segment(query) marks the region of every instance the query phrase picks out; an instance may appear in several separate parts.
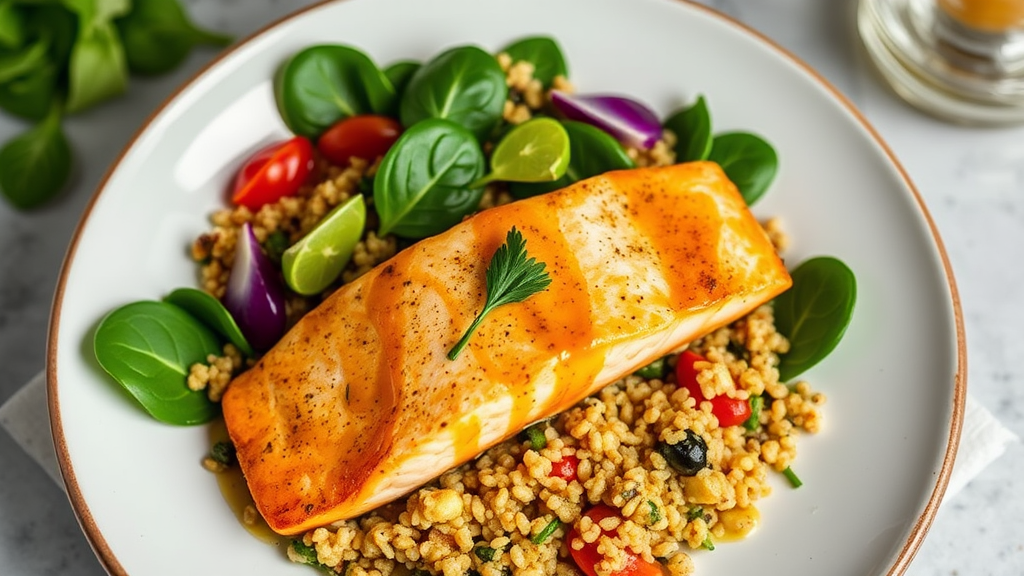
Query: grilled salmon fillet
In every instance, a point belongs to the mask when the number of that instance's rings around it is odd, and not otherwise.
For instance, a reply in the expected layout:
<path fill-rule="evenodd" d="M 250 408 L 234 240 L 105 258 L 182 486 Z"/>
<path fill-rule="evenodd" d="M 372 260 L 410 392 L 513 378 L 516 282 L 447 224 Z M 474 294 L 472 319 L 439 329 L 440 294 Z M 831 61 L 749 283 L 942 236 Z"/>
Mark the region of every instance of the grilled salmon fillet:
<path fill-rule="evenodd" d="M 533 422 L 566 409 L 592 393 L 690 341 L 741 316 L 789 287 L 791 279 L 764 232 L 718 164 L 699 162 L 664 167 L 617 171 L 579 182 L 558 191 L 487 210 L 434 237 L 422 240 L 336 292 L 303 318 L 256 365 L 232 381 L 222 401 L 225 422 L 257 508 L 273 530 L 288 535 L 358 515 L 401 496 L 512 435 Z M 486 297 L 485 268 L 513 225 L 523 234 L 529 255 L 546 264 L 553 283 L 523 302 L 497 308 L 487 316 L 460 356 L 454 362 L 445 357 L 482 308 Z"/>

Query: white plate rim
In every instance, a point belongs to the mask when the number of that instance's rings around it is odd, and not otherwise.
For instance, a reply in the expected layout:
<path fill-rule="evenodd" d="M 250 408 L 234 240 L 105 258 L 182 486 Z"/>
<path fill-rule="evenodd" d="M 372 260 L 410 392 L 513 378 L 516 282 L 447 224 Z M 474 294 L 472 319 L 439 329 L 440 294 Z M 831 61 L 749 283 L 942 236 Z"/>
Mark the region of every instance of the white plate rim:
<path fill-rule="evenodd" d="M 887 571 L 887 576 L 898 576 L 906 571 L 927 534 L 948 485 L 961 435 L 966 402 L 967 372 L 966 338 L 961 302 L 949 257 L 936 225 L 919 191 L 894 153 L 878 132 L 852 102 L 811 66 L 767 36 L 730 16 L 715 9 L 689 0 L 665 0 L 683 4 L 717 18 L 751 36 L 811 77 L 860 124 L 884 153 L 891 167 L 895 168 L 914 201 L 927 226 L 941 263 L 951 299 L 955 336 L 956 361 L 949 428 L 945 452 L 930 495 L 899 552 Z M 86 224 L 108 182 L 117 171 L 125 157 L 160 115 L 188 88 L 209 71 L 257 39 L 286 23 L 329 4 L 341 4 L 347 0 L 320 0 L 274 20 L 228 47 L 184 81 L 149 115 L 108 168 L 85 208 L 72 236 L 62 264 L 51 310 L 46 353 L 46 380 L 47 402 L 54 445 L 66 492 L 80 525 L 102 566 L 113 576 L 129 576 L 98 527 L 76 479 L 63 429 L 59 399 L 58 340 L 64 294 L 67 288 L 68 275 Z"/>

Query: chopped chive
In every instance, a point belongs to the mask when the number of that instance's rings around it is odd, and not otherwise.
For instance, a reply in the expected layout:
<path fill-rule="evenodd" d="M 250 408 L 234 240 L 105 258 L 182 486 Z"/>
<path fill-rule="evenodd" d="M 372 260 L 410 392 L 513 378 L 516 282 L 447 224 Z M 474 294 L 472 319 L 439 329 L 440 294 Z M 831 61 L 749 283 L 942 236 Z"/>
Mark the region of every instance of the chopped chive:
<path fill-rule="evenodd" d="M 634 374 L 646 379 L 660 379 L 664 377 L 665 373 L 665 358 L 660 358 L 634 372 Z"/>
<path fill-rule="evenodd" d="M 267 236 L 265 244 L 267 255 L 273 262 L 280 262 L 283 254 L 290 246 L 290 239 L 282 230 L 277 230 Z"/>
<path fill-rule="evenodd" d="M 651 525 L 655 524 L 661 520 L 662 516 L 659 509 L 655 503 L 651 500 L 647 500 L 647 503 L 650 509 L 649 512 L 649 520 Z"/>
<path fill-rule="evenodd" d="M 556 518 L 550 522 L 537 534 L 531 538 L 531 542 L 538 545 L 544 543 L 560 526 L 560 521 Z"/>
<path fill-rule="evenodd" d="M 751 415 L 743 424 L 748 431 L 755 431 L 760 425 L 760 415 L 765 401 L 761 395 L 750 397 L 748 401 L 751 409 Z"/>
<path fill-rule="evenodd" d="M 305 545 L 302 540 L 292 540 L 291 544 L 292 548 L 301 559 L 303 563 L 314 567 L 326 573 L 335 574 L 333 570 L 319 561 L 315 548 Z"/>
<path fill-rule="evenodd" d="M 215 461 L 223 465 L 227 466 L 233 463 L 235 456 L 235 448 L 230 442 L 222 441 L 217 441 L 212 447 L 210 453 L 210 457 Z"/>
<path fill-rule="evenodd" d="M 371 196 L 373 192 L 374 184 L 374 179 L 371 177 L 362 177 L 358 182 L 357 186 L 360 193 L 367 196 Z"/>
<path fill-rule="evenodd" d="M 702 517 L 704 514 L 703 508 L 698 506 L 694 508 L 689 509 L 687 513 L 687 521 L 693 521 L 697 519 Z"/>
<path fill-rule="evenodd" d="M 704 549 L 711 551 L 715 550 L 715 546 L 711 538 L 710 533 L 701 544 Z"/>
<path fill-rule="evenodd" d="M 541 450 L 545 448 L 547 443 L 546 437 L 543 429 L 544 425 L 543 423 L 539 423 L 524 429 L 525 440 L 530 444 L 530 448 L 534 450 Z"/>
<path fill-rule="evenodd" d="M 802 487 L 803 483 L 793 470 L 789 466 L 782 471 L 782 473 L 787 479 L 790 483 L 793 488 L 797 488 Z"/>
<path fill-rule="evenodd" d="M 488 546 L 477 546 L 474 550 L 474 552 L 479 559 L 484 562 L 489 562 L 493 560 L 497 551 L 493 548 Z"/>

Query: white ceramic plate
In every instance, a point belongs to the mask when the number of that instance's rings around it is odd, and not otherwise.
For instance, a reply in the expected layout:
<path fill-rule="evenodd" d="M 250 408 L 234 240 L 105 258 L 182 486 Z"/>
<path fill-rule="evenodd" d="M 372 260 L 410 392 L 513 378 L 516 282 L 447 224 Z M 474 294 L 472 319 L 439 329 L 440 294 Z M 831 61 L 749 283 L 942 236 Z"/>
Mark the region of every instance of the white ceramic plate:
<path fill-rule="evenodd" d="M 78 231 L 63 273 L 53 317 L 48 366 L 51 416 L 62 469 L 75 510 L 106 568 L 117 575 L 247 574 L 257 576 L 313 573 L 308 568 L 287 563 L 280 550 L 260 543 L 240 528 L 199 459 L 208 446 L 206 429 L 163 426 L 147 416 L 101 373 L 91 354 L 91 332 L 104 313 L 131 300 L 159 298 L 175 287 L 195 284 L 195 268 L 185 253 L 193 238 L 206 228 L 207 214 L 220 205 L 233 167 L 262 143 L 288 135 L 272 102 L 271 79 L 280 62 L 302 47 L 325 41 L 359 45 L 382 64 L 401 58 L 427 59 L 449 45 L 475 43 L 492 50 L 527 34 L 550 33 L 563 44 L 577 88 L 590 92 L 612 91 L 635 95 L 665 113 L 703 93 L 707 98 L 717 130 L 744 129 L 764 134 L 779 150 L 782 171 L 769 193 L 755 207 L 759 216 L 780 215 L 795 242 L 786 255 L 792 264 L 821 253 L 841 257 L 858 275 L 859 297 L 853 322 L 837 351 L 805 376 L 829 395 L 823 433 L 801 438 L 795 467 L 806 484 L 794 491 L 778 480 L 774 494 L 760 503 L 764 525 L 752 539 L 693 554 L 699 574 L 707 576 L 748 572 L 794 576 L 899 574 L 906 568 L 928 527 L 948 478 L 961 422 L 965 390 L 964 347 L 959 306 L 945 255 L 921 200 L 894 159 L 860 115 L 807 67 L 753 32 L 709 10 L 674 0 L 349 0 L 312 7 L 261 32 L 223 56 L 175 96 L 140 133 L 105 180 Z"/>

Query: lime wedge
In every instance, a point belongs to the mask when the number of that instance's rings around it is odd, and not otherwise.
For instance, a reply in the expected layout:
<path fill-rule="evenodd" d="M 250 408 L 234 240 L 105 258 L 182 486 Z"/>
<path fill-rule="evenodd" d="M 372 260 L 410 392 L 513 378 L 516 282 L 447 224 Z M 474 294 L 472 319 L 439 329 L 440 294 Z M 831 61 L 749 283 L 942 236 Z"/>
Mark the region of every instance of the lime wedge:
<path fill-rule="evenodd" d="M 282 269 L 285 281 L 292 290 L 303 295 L 314 295 L 324 290 L 338 277 L 351 258 L 355 248 L 362 235 L 366 220 L 366 212 L 365 203 L 362 195 L 357 194 L 335 208 L 312 230 L 300 240 L 285 251 L 282 256 Z"/>
<path fill-rule="evenodd" d="M 491 172 L 490 179 L 518 182 L 544 182 L 557 180 L 566 172 L 570 158 L 570 143 L 568 134 L 562 124 L 551 118 L 541 117 L 532 119 L 511 129 L 496 146 L 491 157 Z"/>

